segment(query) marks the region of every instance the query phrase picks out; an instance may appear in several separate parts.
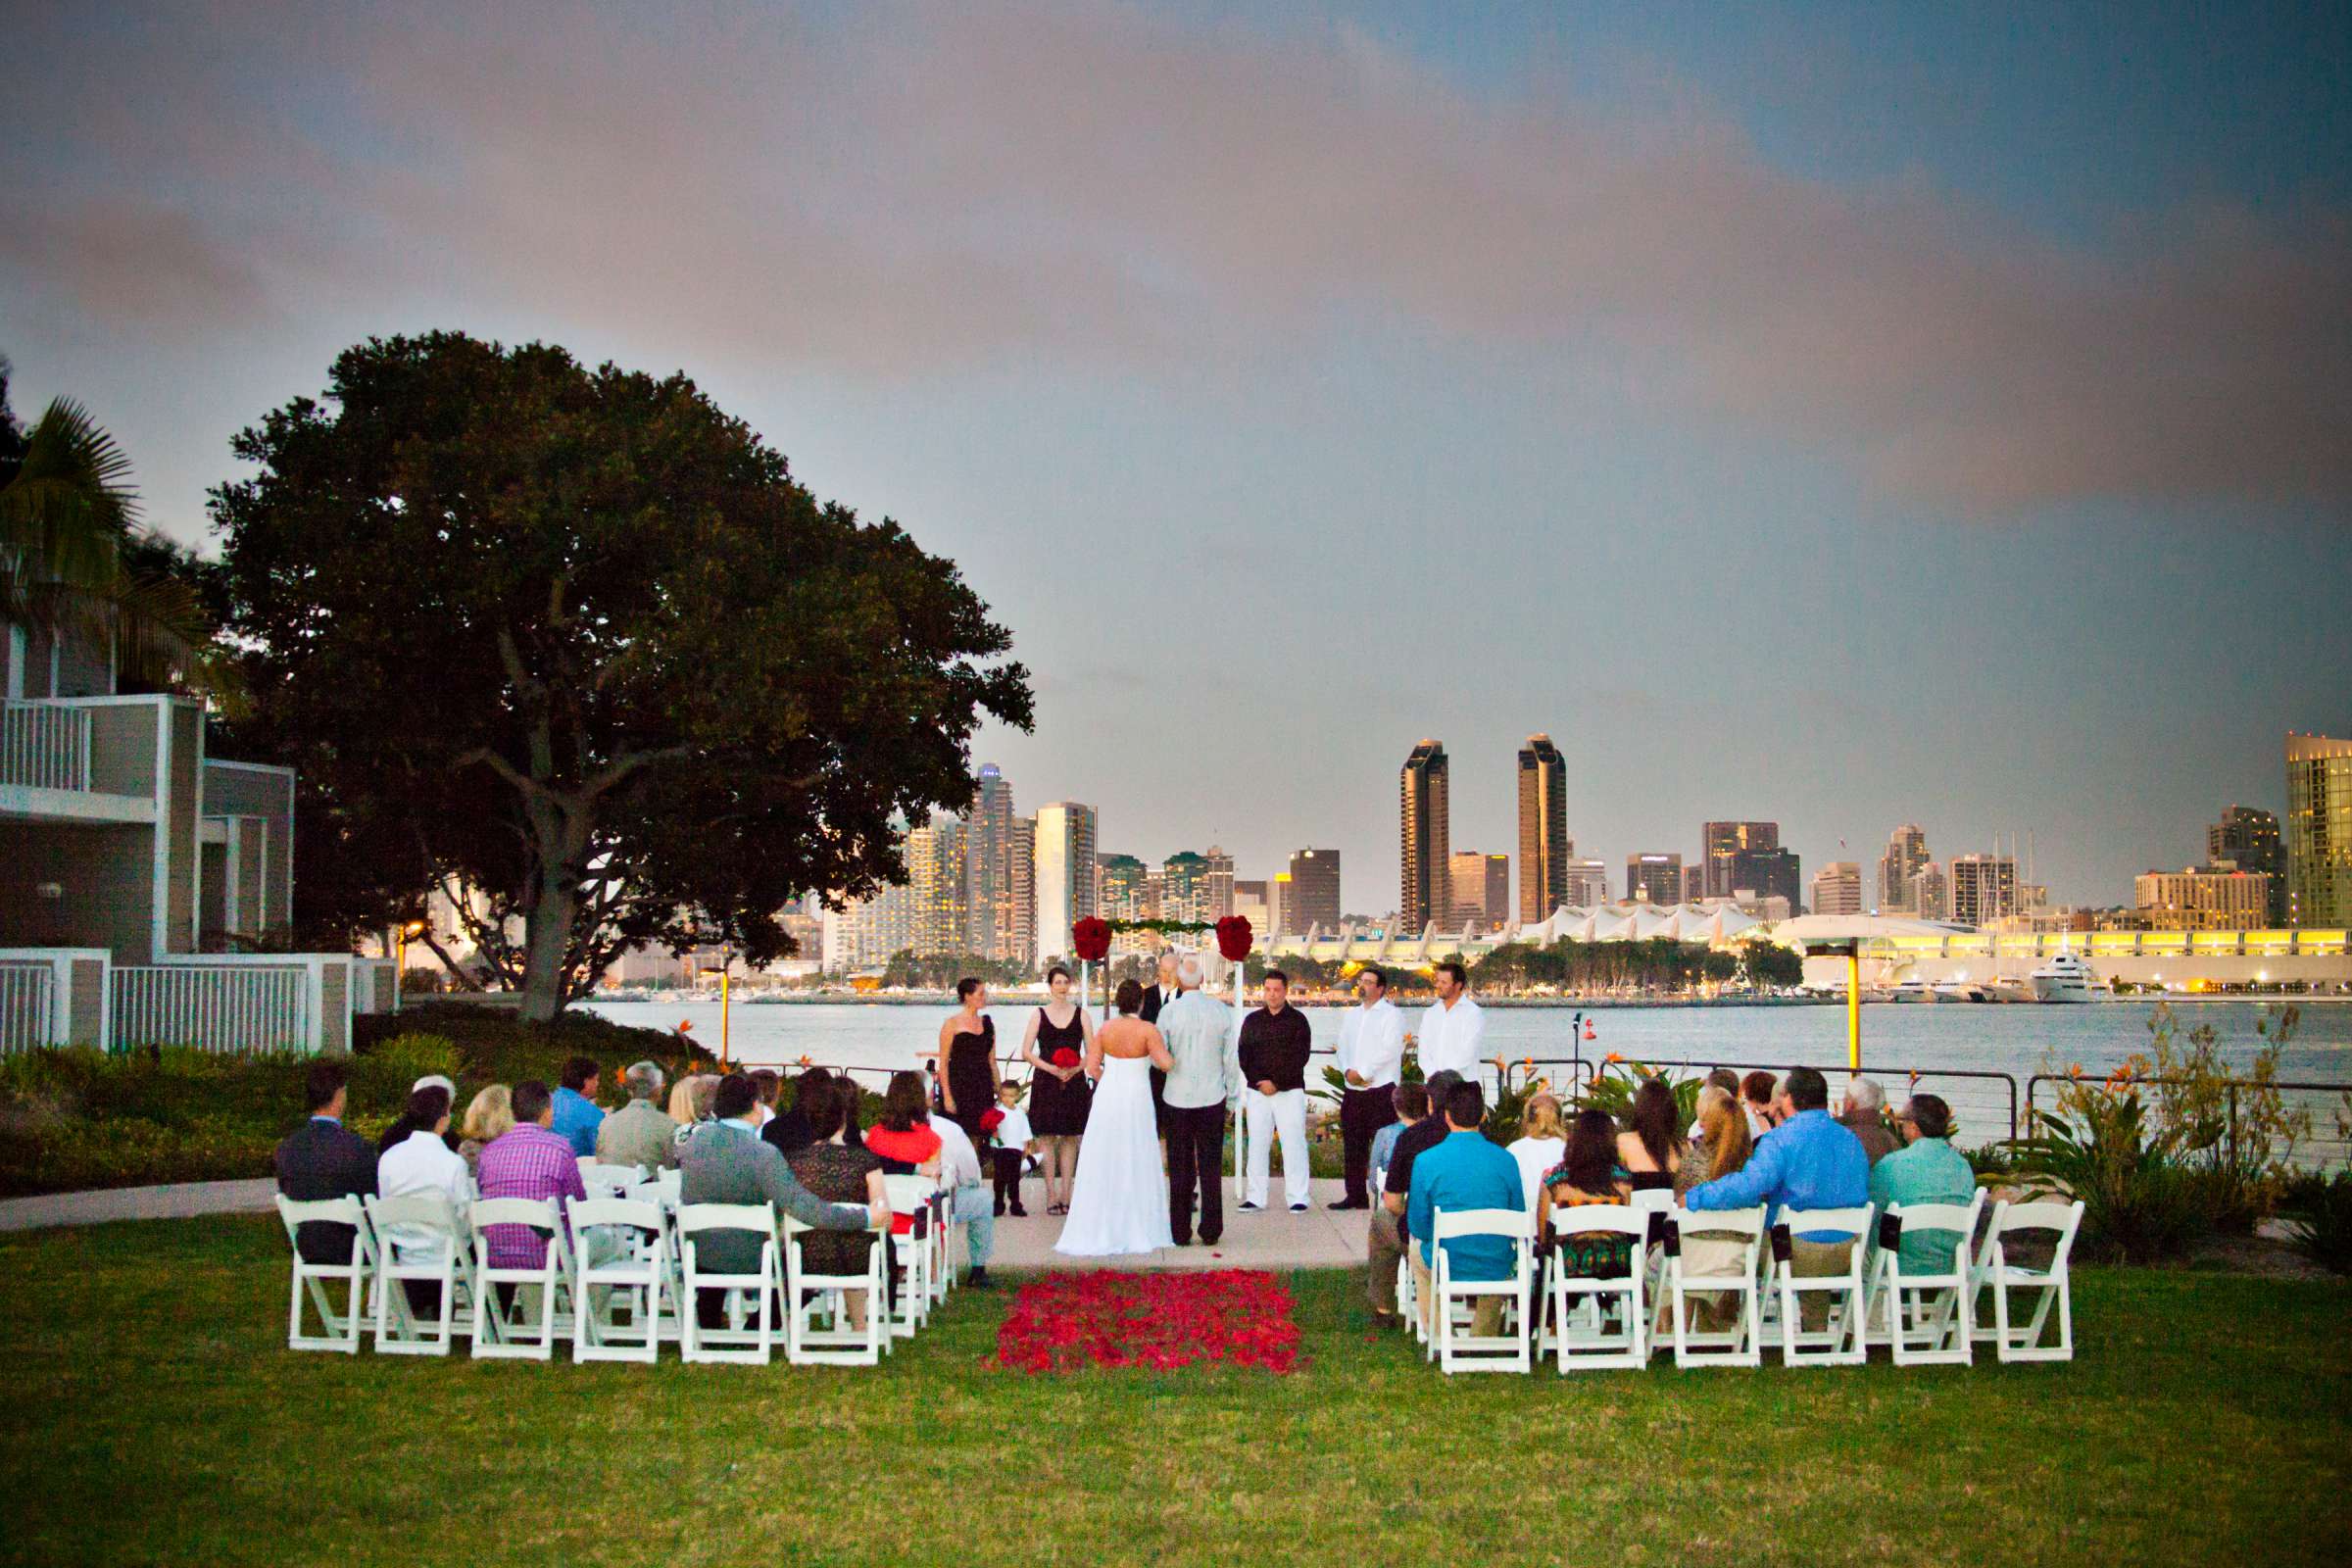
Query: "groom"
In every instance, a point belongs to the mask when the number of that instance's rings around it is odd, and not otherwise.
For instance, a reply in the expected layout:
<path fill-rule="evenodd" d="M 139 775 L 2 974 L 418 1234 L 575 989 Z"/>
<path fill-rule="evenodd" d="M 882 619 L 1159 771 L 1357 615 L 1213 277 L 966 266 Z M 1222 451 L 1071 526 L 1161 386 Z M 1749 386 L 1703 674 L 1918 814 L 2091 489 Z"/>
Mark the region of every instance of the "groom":
<path fill-rule="evenodd" d="M 1176 1246 L 1191 1245 L 1196 1188 L 1199 1194 L 1201 1243 L 1212 1246 L 1220 1239 L 1224 1223 L 1220 1172 L 1228 1112 L 1240 1102 L 1243 1085 L 1231 1039 L 1231 1016 L 1227 1005 L 1202 994 L 1203 971 L 1198 957 L 1186 956 L 1176 967 L 1177 997 L 1163 1007 L 1156 1022 L 1173 1060 L 1164 1091 L 1169 1177 L 1170 1228 Z"/>

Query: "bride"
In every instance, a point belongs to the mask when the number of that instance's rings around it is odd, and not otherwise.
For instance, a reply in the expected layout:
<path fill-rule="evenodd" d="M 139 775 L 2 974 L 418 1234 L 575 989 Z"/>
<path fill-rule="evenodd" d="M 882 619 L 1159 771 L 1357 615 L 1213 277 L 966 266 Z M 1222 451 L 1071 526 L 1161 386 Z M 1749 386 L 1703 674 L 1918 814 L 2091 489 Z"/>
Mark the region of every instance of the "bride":
<path fill-rule="evenodd" d="M 1121 983 L 1114 998 L 1117 1015 L 1088 1042 L 1085 1070 L 1098 1079 L 1065 1221 L 1054 1250 L 1069 1256 L 1102 1256 L 1152 1251 L 1173 1246 L 1166 1181 L 1161 1165 L 1150 1082 L 1151 1066 L 1166 1071 L 1174 1062 L 1157 1029 L 1135 1016 L 1142 1004 L 1142 988 L 1133 978 Z"/>

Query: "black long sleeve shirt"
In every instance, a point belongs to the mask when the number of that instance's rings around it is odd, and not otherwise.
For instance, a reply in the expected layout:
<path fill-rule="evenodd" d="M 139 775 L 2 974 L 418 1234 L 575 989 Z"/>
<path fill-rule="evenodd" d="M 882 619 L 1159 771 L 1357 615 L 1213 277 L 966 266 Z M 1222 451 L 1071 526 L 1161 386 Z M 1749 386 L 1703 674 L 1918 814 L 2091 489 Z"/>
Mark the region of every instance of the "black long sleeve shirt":
<path fill-rule="evenodd" d="M 1304 1073 L 1311 1054 L 1311 1028 L 1305 1014 L 1295 1006 L 1286 1006 L 1279 1014 L 1262 1007 L 1249 1014 L 1243 1022 L 1239 1044 L 1239 1058 L 1245 1083 L 1252 1090 L 1262 1081 L 1272 1080 L 1278 1092 L 1304 1088 Z"/>

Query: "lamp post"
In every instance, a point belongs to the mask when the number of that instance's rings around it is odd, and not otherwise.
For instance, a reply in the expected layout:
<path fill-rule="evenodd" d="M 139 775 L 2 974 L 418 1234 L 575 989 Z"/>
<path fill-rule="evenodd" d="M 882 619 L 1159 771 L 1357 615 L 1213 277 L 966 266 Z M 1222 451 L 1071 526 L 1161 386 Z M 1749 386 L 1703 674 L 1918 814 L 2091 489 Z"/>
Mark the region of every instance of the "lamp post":
<path fill-rule="evenodd" d="M 718 979 L 722 1010 L 720 1065 L 722 1074 L 730 1070 L 731 1054 L 731 1006 L 730 986 L 731 953 L 723 949 L 721 964 L 717 969 L 704 968 L 698 971 L 698 976 L 707 978 L 714 975 Z"/>
<path fill-rule="evenodd" d="M 405 952 L 409 939 L 423 932 L 425 923 L 417 919 L 402 923 L 397 927 L 395 941 L 395 1003 L 405 988 Z"/>

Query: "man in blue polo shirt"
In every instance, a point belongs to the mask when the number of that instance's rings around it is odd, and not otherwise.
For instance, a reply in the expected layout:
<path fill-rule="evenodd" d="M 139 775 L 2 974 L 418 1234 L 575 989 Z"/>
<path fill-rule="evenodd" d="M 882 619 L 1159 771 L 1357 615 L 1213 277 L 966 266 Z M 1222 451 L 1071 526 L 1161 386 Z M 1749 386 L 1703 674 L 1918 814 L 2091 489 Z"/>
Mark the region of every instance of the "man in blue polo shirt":
<path fill-rule="evenodd" d="M 1434 1258 L 1431 1240 L 1437 1210 L 1526 1209 L 1525 1185 L 1514 1156 L 1486 1138 L 1481 1129 L 1485 1111 L 1481 1086 L 1473 1081 L 1454 1084 L 1445 1098 L 1446 1138 L 1416 1154 L 1411 1167 L 1406 1220 L 1418 1295 L 1425 1325 L 1434 1324 Z M 1514 1270 L 1514 1243 L 1501 1235 L 1452 1238 L 1444 1244 L 1451 1276 L 1464 1281 L 1508 1279 Z M 1477 1298 L 1473 1332 L 1482 1338 L 1500 1333 L 1502 1300 L 1494 1296 Z"/>
<path fill-rule="evenodd" d="M 570 1144 L 576 1155 L 591 1157 L 597 1153 L 597 1135 L 606 1114 L 596 1102 L 601 1065 L 595 1058 L 579 1054 L 565 1061 L 553 1099 L 554 1118 L 551 1131 Z"/>
<path fill-rule="evenodd" d="M 1744 1168 L 1690 1190 L 1684 1203 L 1690 1210 L 1734 1210 L 1768 1204 L 1767 1224 L 1777 1222 L 1781 1209 L 1857 1208 L 1870 1201 L 1870 1160 L 1856 1134 L 1829 1115 L 1827 1080 L 1817 1069 L 1797 1066 L 1785 1075 L 1777 1106 L 1786 1119 L 1760 1139 Z M 1836 1231 L 1800 1233 L 1792 1239 L 1790 1268 L 1797 1277 L 1824 1277 L 1846 1272 L 1856 1237 Z M 1805 1304 L 1807 1326 L 1828 1307 L 1826 1302 Z"/>

